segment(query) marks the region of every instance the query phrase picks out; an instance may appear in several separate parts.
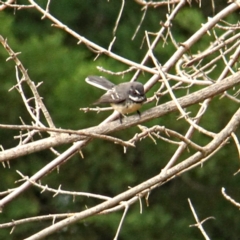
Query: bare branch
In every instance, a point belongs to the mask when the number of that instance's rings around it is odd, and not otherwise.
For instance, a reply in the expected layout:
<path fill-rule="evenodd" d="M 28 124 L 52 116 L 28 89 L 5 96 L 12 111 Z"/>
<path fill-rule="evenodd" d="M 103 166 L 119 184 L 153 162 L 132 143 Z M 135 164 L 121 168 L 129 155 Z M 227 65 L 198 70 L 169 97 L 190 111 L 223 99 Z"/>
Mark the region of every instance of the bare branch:
<path fill-rule="evenodd" d="M 206 221 L 210 219 L 216 219 L 213 217 L 209 217 L 205 219 L 200 222 L 193 206 L 190 199 L 188 199 L 188 203 L 189 201 L 190 208 L 197 223 L 198 224 L 190 225 L 190 227 L 196 226 L 194 227 L 198 227 L 201 232 L 206 240 L 210 240 L 210 239 L 207 234 L 203 228 L 202 224 Z"/>
<path fill-rule="evenodd" d="M 113 35 L 115 36 L 117 28 L 119 24 L 119 22 L 121 18 L 123 11 L 125 3 L 125 0 L 122 0 L 122 4 L 120 9 L 119 14 L 116 21 L 115 26 L 113 30 Z"/>
<path fill-rule="evenodd" d="M 150 120 L 156 118 L 160 117 L 164 115 L 177 110 L 177 108 L 174 101 L 170 101 L 159 106 L 154 107 L 142 113 L 140 120 L 138 116 L 129 116 L 125 121 L 125 118 L 122 124 L 117 121 L 100 125 L 95 127 L 90 128 L 83 130 L 87 134 L 107 134 L 125 129 Z M 57 136 L 55 136 L 36 141 L 32 143 L 27 144 L 20 146 L 13 152 L 11 149 L 0 152 L 0 161 L 5 161 L 16 158 L 21 156 L 46 149 L 57 146 L 63 144 L 79 141 L 87 138 L 76 135 L 60 134 Z M 182 108 L 201 102 L 204 100 L 221 93 L 234 86 L 240 83 L 239 73 L 236 74 L 218 83 L 216 83 L 201 90 L 178 99 L 178 101 Z M 7 127 L 4 124 L 3 127 Z M 187 136 L 184 137 L 188 138 Z"/>
<path fill-rule="evenodd" d="M 36 239 L 40 239 L 49 235 L 70 224 L 72 224 L 84 218 L 84 219 L 100 212 L 106 209 L 114 206 L 127 199 L 140 193 L 145 189 L 153 189 L 163 182 L 167 181 L 178 174 L 182 170 L 187 168 L 200 161 L 205 156 L 213 151 L 220 145 L 221 145 L 224 140 L 230 136 L 230 134 L 236 130 L 240 123 L 240 108 L 234 115 L 227 125 L 222 131 L 218 133 L 212 141 L 204 147 L 204 154 L 200 152 L 197 152 L 187 159 L 180 163 L 170 169 L 163 172 L 141 184 L 130 189 L 114 197 L 110 200 L 108 200 L 96 206 L 81 212 L 75 215 L 59 222 L 42 230 L 28 238 L 28 240 Z"/>
<path fill-rule="evenodd" d="M 23 76 L 23 80 L 20 81 L 26 81 L 26 82 L 30 88 L 34 96 L 37 105 L 38 103 L 50 127 L 54 127 L 54 124 L 49 113 L 42 100 L 40 96 L 34 83 L 35 82 L 32 82 L 28 75 L 27 71 L 24 67 L 20 61 L 17 57 L 17 55 L 10 47 L 7 43 L 7 41 L 3 39 L 3 38 L 0 34 L 0 42 L 9 54 L 11 59 L 15 62 L 18 68 L 21 72 Z M 18 86 L 21 86 L 19 83 Z M 34 118 L 34 120 L 38 120 L 36 119 Z"/>
<path fill-rule="evenodd" d="M 225 188 L 222 188 L 222 191 L 221 191 L 225 199 L 229 201 L 231 203 L 238 208 L 240 208 L 240 203 L 236 202 L 233 198 L 226 194 Z"/>
<path fill-rule="evenodd" d="M 53 188 L 48 187 L 47 185 L 45 186 L 42 185 L 37 183 L 36 181 L 30 181 L 32 180 L 28 178 L 30 177 L 25 176 L 19 171 L 16 172 L 22 177 L 21 181 L 28 181 L 33 185 L 43 190 L 40 192 L 42 193 L 46 191 L 54 193 L 56 193 L 52 196 L 54 197 L 59 194 L 70 195 L 74 196 L 73 197 L 74 200 L 76 196 L 83 196 L 100 199 L 103 200 L 108 200 L 112 198 L 108 197 L 102 195 L 89 193 L 83 192 L 79 192 L 67 191 L 59 189 L 57 190 Z"/>
<path fill-rule="evenodd" d="M 192 0 L 177 0 L 159 1 L 135 0 L 136 4 L 142 6 L 142 16 L 138 13 L 141 19 L 132 36 L 135 37 L 147 16 L 147 10 L 153 12 L 155 8 L 163 6 L 166 12 L 157 21 L 152 31 L 147 27 L 142 43 L 144 53 L 141 61 L 136 62 L 114 53 L 114 45 L 118 38 L 114 36 L 107 48 L 101 46 L 80 35 L 51 14 L 54 2 L 50 0 L 45 1 L 44 5 L 34 0 L 29 0 L 29 5 L 17 4 L 15 0 L 0 1 L 0 11 L 7 8 L 12 11 L 23 10 L 29 8 L 41 14 L 40 18 L 49 21 L 51 25 L 76 40 L 77 44 L 83 44 L 90 51 L 95 53 L 95 59 L 103 55 L 126 65 L 122 71 L 115 71 L 106 66 L 96 67 L 100 71 L 109 74 L 123 77 L 133 75 L 132 81 L 136 80 L 142 72 L 148 79 L 144 85 L 145 93 L 154 87 L 150 93 L 144 107 L 149 109 L 141 112 L 141 116 L 135 115 L 125 117 L 122 123 L 114 120 L 120 116 L 116 111 L 98 125 L 78 130 L 56 128 L 43 100 L 38 91 L 43 82 L 37 83 L 31 80 L 26 68 L 20 60 L 19 52 L 14 52 L 5 39 L 0 35 L 1 44 L 9 55 L 8 60 L 15 62 L 16 82 L 10 90 L 16 90 L 27 111 L 27 119 L 20 116 L 20 123 L 0 124 L 0 129 L 10 132 L 12 139 L 17 141 L 7 145 L 3 141 L 0 146 L 0 161 L 4 169 L 10 171 L 10 160 L 17 159 L 17 163 L 21 161 L 21 157 L 46 150 L 54 156 L 28 177 L 21 167 L 17 172 L 21 178 L 11 184 L 18 183 L 18 188 L 3 189 L 0 193 L 0 211 L 4 210 L 6 206 L 32 187 L 40 193 L 46 192 L 54 197 L 63 194 L 73 199 L 80 196 L 85 200 L 90 197 L 92 202 L 97 201 L 101 204 L 94 203 L 90 208 L 86 207 L 84 211 L 43 216 L 14 220 L 0 224 L 0 228 L 12 227 L 11 234 L 21 224 L 39 221 L 51 221 L 48 226 L 26 239 L 41 239 L 80 220 L 84 220 L 92 216 L 108 214 L 118 211 L 123 211 L 114 240 L 119 237 L 125 218 L 130 207 L 139 202 L 141 214 L 143 210 L 143 204 L 150 205 L 150 193 L 176 177 L 197 167 L 203 167 L 206 161 L 214 159 L 215 154 L 227 145 L 235 146 L 240 157 L 239 139 L 236 132 L 240 124 L 240 109 L 230 116 L 226 114 L 217 128 L 213 127 L 215 120 L 208 126 L 209 119 L 204 118 L 216 103 L 219 109 L 226 106 L 222 99 L 229 102 L 234 106 L 226 110 L 227 114 L 237 108 L 240 101 L 239 96 L 240 72 L 234 73 L 238 67 L 240 52 L 239 31 L 240 27 L 239 22 L 231 23 L 222 20 L 240 8 L 239 0 L 234 0 L 217 14 L 202 23 L 189 38 L 183 35 L 183 42 L 179 43 L 179 35 L 176 34 L 173 22 L 178 14 L 192 4 Z M 49 180 L 45 176 L 52 173 L 56 168 L 58 172 L 62 164 L 67 164 L 72 157 L 79 154 L 83 158 L 83 148 L 96 138 L 108 141 L 123 148 L 125 153 L 128 147 L 135 147 L 139 141 L 149 138 L 155 145 L 151 143 L 156 150 L 160 147 L 159 142 L 163 141 L 171 149 L 177 149 L 168 160 L 168 154 L 150 156 L 161 161 L 160 165 L 153 165 L 157 170 L 156 176 L 152 176 L 137 185 L 130 186 L 132 183 L 113 193 L 108 192 L 108 196 L 85 191 L 69 191 L 63 190 L 65 182 L 57 183 L 54 188 L 48 186 L 55 186 L 50 181 L 43 185 L 39 180 Z M 135 132 L 128 141 L 111 135 L 137 125 L 141 131 Z M 198 227 L 205 239 L 210 239 L 203 227 L 203 223 L 212 217 L 200 221 L 189 199 L 187 199 L 197 224 L 189 225 Z M 113 31 L 115 35 L 121 19 L 125 11 L 125 0 L 122 1 Z M 87 107 L 79 109 L 85 112 L 84 118 L 90 110 L 99 113 L 103 111 L 112 110 L 112 108 L 91 108 Z M 174 112 L 181 113 L 179 118 L 173 113 L 169 122 L 155 120 L 153 125 L 152 120 Z M 173 46 L 170 50 L 171 57 L 167 58 L 159 51 L 169 45 Z M 222 187 L 222 195 L 235 206 L 240 206 L 232 197 L 228 196 Z M 131 88 L 126 94 L 126 102 L 138 100 L 131 95 Z M 211 0 L 213 12 L 215 11 L 215 2 Z M 58 149 L 57 146 L 67 147 L 67 150 Z M 164 99 L 172 100 L 163 104 Z M 196 132 L 200 138 L 192 136 Z M 162 123 L 168 127 L 156 125 Z M 201 7 L 201 0 L 196 2 Z M 114 155 L 109 154 L 110 161 Z M 208 45 L 203 48 L 207 39 Z M 139 125 L 146 122 L 146 126 Z M 160 170 L 165 162 L 166 166 Z M 202 124 L 201 119 L 206 120 Z M 94 156 L 98 156 L 96 151 Z M 180 117 L 181 121 L 177 122 Z"/>
<path fill-rule="evenodd" d="M 117 230 L 116 234 L 114 238 L 114 240 L 117 240 L 122 226 L 123 224 L 123 222 L 125 218 L 127 212 L 129 208 L 128 204 L 123 202 L 122 204 L 126 205 L 125 206 L 124 213 L 123 214 Z"/>
<path fill-rule="evenodd" d="M 156 2 L 150 1 L 148 2 L 144 0 L 133 0 L 136 2 L 141 5 L 148 7 L 154 7 L 154 8 L 168 5 L 172 5 L 180 2 L 180 0 L 176 0 L 162 1 Z"/>

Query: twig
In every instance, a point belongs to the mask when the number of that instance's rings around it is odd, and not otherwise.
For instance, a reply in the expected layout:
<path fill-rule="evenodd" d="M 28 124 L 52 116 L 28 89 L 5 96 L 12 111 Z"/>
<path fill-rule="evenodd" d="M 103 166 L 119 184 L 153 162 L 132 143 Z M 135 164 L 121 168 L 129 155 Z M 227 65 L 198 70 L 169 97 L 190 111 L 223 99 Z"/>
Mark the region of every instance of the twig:
<path fill-rule="evenodd" d="M 122 226 L 124 220 L 127 212 L 129 208 L 128 204 L 125 202 L 124 202 L 120 204 L 124 204 L 125 208 L 120 222 L 116 233 L 114 239 L 115 240 L 117 240 Z"/>
<path fill-rule="evenodd" d="M 225 188 L 222 188 L 222 191 L 221 191 L 225 199 L 232 203 L 232 204 L 238 208 L 240 208 L 240 203 L 236 202 L 233 198 L 226 194 Z"/>
<path fill-rule="evenodd" d="M 82 131 L 84 130 L 80 131 L 71 130 L 52 128 L 42 127 L 23 125 L 8 125 L 0 124 L 0 128 L 10 129 L 21 130 L 36 130 L 44 132 L 50 132 L 63 133 L 77 135 L 83 135 L 89 137 L 97 138 L 114 142 L 114 143 L 119 144 L 125 147 L 135 147 L 135 145 L 129 142 L 127 142 L 117 138 L 105 135 L 99 134 L 92 132 L 93 133 Z"/>
<path fill-rule="evenodd" d="M 140 22 L 137 27 L 131 39 L 132 40 L 134 40 L 140 28 L 145 17 L 147 12 L 148 6 L 146 6 L 145 8 L 144 6 L 144 11 L 141 18 Z"/>
<path fill-rule="evenodd" d="M 190 146 L 196 150 L 201 151 L 202 151 L 202 147 L 199 146 L 193 142 L 189 139 L 185 138 L 184 136 L 180 134 L 175 131 L 171 130 L 161 126 L 160 126 L 157 125 L 150 128 L 144 127 L 141 126 L 142 133 L 139 133 L 134 136 L 129 142 L 135 143 L 136 141 L 141 140 L 141 139 L 146 137 L 149 136 L 150 133 L 155 133 L 154 135 L 159 138 L 160 137 L 158 133 L 158 132 L 162 132 L 166 134 L 166 135 L 170 137 L 171 135 L 178 138 L 182 141 L 183 141 Z"/>
<path fill-rule="evenodd" d="M 180 2 L 180 0 L 172 0 L 164 1 L 156 2 L 150 1 L 148 2 L 144 0 L 136 0 L 134 1 L 141 5 L 151 7 L 155 7 L 153 8 L 169 5 L 173 5 Z"/>
<path fill-rule="evenodd" d="M 12 59 L 14 61 L 21 72 L 23 76 L 24 79 L 30 88 L 34 96 L 36 103 L 39 104 L 40 107 L 50 127 L 54 127 L 54 124 L 50 115 L 41 98 L 34 83 L 31 81 L 26 69 L 25 69 L 23 65 L 17 57 L 17 55 L 10 47 L 7 43 L 7 41 L 3 39 L 3 38 L 0 34 L 0 42 L 9 54 L 10 56 L 9 60 L 10 59 Z"/>
<path fill-rule="evenodd" d="M 70 217 L 61 221 L 57 222 L 57 223 L 42 230 L 28 238 L 28 240 L 34 240 L 43 238 L 55 232 L 64 227 L 98 213 L 108 208 L 112 207 L 129 198 L 138 194 L 142 191 L 152 189 L 156 187 L 163 182 L 167 181 L 174 176 L 184 169 L 185 169 L 200 161 L 206 153 L 209 154 L 221 145 L 224 140 L 230 136 L 231 132 L 234 132 L 240 123 L 240 108 L 234 115 L 225 128 L 215 136 L 215 137 L 209 144 L 204 147 L 205 154 L 198 152 L 194 154 L 190 157 L 181 163 L 180 163 L 168 170 L 164 174 L 160 174 L 144 182 L 139 185 L 132 188 L 98 205 L 81 212 L 74 215 L 74 217 Z"/>
<path fill-rule="evenodd" d="M 118 25 L 121 18 L 125 3 L 125 0 L 122 0 L 122 4 L 117 18 L 113 31 L 113 35 L 115 36 Z"/>
<path fill-rule="evenodd" d="M 26 5 L 12 4 L 10 3 L 17 1 L 15 0 L 9 0 L 5 2 L 4 1 L 0 1 L 0 3 L 3 5 L 0 5 L 0 11 L 1 11 L 8 7 L 12 8 L 16 8 L 18 10 L 32 8 L 34 8 L 34 6 L 30 5 Z"/>
<path fill-rule="evenodd" d="M 46 191 L 50 192 L 55 193 L 53 197 L 54 197 L 59 194 L 70 195 L 72 195 L 74 199 L 77 196 L 85 196 L 89 198 L 89 197 L 104 200 L 108 200 L 112 198 L 105 196 L 97 194 L 88 193 L 84 192 L 80 192 L 61 190 L 60 188 L 57 190 L 53 188 L 48 187 L 47 185 L 43 186 L 44 185 L 39 184 L 35 181 L 32 181 L 28 176 L 24 176 L 21 172 L 17 170 L 16 172 L 22 177 L 21 181 L 28 181 L 33 185 L 43 190 L 40 192 L 42 193 Z"/>
<path fill-rule="evenodd" d="M 34 222 L 39 222 L 48 220 L 59 219 L 66 218 L 72 216 L 77 213 L 66 213 L 62 214 L 50 214 L 42 216 L 31 217 L 23 219 L 17 220 L 12 220 L 12 222 L 8 222 L 6 223 L 0 224 L 0 229 L 11 227 L 15 227 L 19 225 Z M 12 233 L 14 229 L 10 232 Z"/>
<path fill-rule="evenodd" d="M 90 50 L 99 54 L 105 54 L 110 57 L 126 64 L 134 67 L 141 70 L 142 71 L 144 71 L 155 74 L 157 73 L 155 70 L 143 65 L 144 64 L 139 64 L 137 63 L 122 57 L 92 42 L 78 34 L 67 26 L 63 24 L 49 13 L 48 13 L 33 0 L 29 0 L 30 3 L 40 12 L 47 18 L 54 23 L 53 26 L 61 29 L 68 33 L 78 40 L 80 43 L 84 43 Z"/>
<path fill-rule="evenodd" d="M 104 124 L 84 130 L 85 133 L 108 134 L 114 131 L 119 131 L 127 128 L 162 116 L 169 113 L 177 110 L 175 103 L 172 101 L 163 104 L 159 106 L 154 107 L 142 113 L 140 120 L 138 116 L 128 116 L 126 120 L 121 124 L 117 121 L 109 123 Z M 40 140 L 20 146 L 14 150 L 14 155 L 11 149 L 5 150 L 4 152 L 0 152 L 0 161 L 6 161 L 12 159 L 29 154 L 46 149 L 64 144 L 79 141 L 87 138 L 76 135 L 60 134 L 59 136 L 55 136 Z M 207 87 L 194 93 L 188 95 L 178 99 L 178 101 L 183 108 L 203 101 L 205 99 L 213 96 L 223 92 L 232 87 L 240 83 L 239 73 L 236 74 L 225 79 L 225 80 Z M 185 135 L 186 139 L 188 137 Z M 3 125 L 4 127 L 7 125 Z"/>
<path fill-rule="evenodd" d="M 108 107 L 102 108 L 98 107 L 92 108 L 87 107 L 85 108 L 81 108 L 78 110 L 84 111 L 86 113 L 90 111 L 94 111 L 98 113 L 104 111 L 109 111 L 114 109 L 112 107 Z"/>
<path fill-rule="evenodd" d="M 210 239 L 204 229 L 202 225 L 204 222 L 210 219 L 216 219 L 213 217 L 209 217 L 205 219 L 200 222 L 193 206 L 190 199 L 188 199 L 188 200 L 190 207 L 190 208 L 197 223 L 197 224 L 190 225 L 190 227 L 195 227 L 199 228 L 199 229 L 203 235 L 206 240 L 210 240 Z"/>

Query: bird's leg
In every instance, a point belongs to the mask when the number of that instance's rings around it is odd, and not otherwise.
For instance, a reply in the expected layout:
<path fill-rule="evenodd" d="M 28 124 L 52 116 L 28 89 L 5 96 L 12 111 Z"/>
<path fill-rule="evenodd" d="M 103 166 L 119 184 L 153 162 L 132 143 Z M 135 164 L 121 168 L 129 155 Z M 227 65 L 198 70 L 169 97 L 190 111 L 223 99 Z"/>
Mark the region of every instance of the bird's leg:
<path fill-rule="evenodd" d="M 139 110 L 137 110 L 137 112 L 140 120 L 141 117 L 141 114 Z"/>
<path fill-rule="evenodd" d="M 122 120 L 123 116 L 120 112 L 119 117 L 120 122 L 122 125 Z"/>

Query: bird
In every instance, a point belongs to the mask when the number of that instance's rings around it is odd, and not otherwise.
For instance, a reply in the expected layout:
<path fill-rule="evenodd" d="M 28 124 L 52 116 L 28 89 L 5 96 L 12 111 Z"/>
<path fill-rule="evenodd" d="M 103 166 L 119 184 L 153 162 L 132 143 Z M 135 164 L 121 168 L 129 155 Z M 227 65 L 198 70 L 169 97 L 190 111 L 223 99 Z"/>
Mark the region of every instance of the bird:
<path fill-rule="evenodd" d="M 116 85 L 105 78 L 101 76 L 88 76 L 85 80 L 87 83 L 101 89 L 106 90 L 106 93 L 101 96 L 97 101 L 92 104 L 95 105 L 107 103 L 111 105 L 113 109 L 120 113 L 120 123 L 122 123 L 122 117 L 127 114 L 137 111 L 140 118 L 141 114 L 139 110 L 144 102 L 146 101 L 146 98 L 143 84 L 139 82 L 126 82 Z"/>

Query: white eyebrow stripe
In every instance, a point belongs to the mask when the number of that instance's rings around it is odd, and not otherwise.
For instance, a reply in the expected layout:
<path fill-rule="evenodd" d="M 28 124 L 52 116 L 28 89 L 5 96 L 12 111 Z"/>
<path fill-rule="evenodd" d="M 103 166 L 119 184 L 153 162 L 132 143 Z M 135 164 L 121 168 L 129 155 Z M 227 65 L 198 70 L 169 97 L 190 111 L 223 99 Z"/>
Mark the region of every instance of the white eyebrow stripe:
<path fill-rule="evenodd" d="M 115 96 L 114 93 L 110 95 L 113 100 L 115 100 Z"/>
<path fill-rule="evenodd" d="M 117 98 L 119 99 L 119 96 L 117 92 L 115 92 Z"/>

